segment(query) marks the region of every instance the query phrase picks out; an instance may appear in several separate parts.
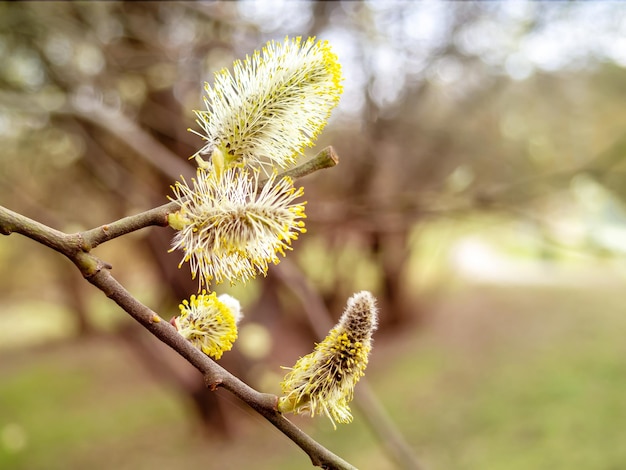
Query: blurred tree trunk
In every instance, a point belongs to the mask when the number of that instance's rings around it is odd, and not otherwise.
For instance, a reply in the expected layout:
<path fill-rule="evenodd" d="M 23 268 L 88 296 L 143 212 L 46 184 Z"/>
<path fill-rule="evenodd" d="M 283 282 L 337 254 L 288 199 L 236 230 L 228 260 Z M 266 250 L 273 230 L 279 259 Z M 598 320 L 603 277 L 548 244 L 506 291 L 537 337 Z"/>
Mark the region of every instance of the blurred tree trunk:
<path fill-rule="evenodd" d="M 84 337 L 93 334 L 95 331 L 89 317 L 89 308 L 87 304 L 86 294 L 84 289 L 85 285 L 82 278 L 73 270 L 69 269 L 65 259 L 58 257 L 56 262 L 57 278 L 58 279 L 65 298 L 65 303 L 76 321 L 76 333 L 78 337 Z"/>
<path fill-rule="evenodd" d="M 405 280 L 404 275 L 406 263 L 409 253 L 407 242 L 407 233 L 405 229 L 397 232 L 376 232 L 372 234 L 372 251 L 379 263 L 382 274 L 382 283 L 379 301 L 381 309 L 385 312 L 381 319 L 382 324 L 391 327 L 398 327 L 406 322 L 419 316 L 417 299 L 407 299 L 405 293 Z"/>

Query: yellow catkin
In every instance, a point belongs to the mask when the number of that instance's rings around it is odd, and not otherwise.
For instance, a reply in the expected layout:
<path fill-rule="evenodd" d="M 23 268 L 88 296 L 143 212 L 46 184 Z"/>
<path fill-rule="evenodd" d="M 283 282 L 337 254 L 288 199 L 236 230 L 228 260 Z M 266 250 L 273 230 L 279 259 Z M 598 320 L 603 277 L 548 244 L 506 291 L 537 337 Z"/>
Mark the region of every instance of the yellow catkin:
<path fill-rule="evenodd" d="M 372 335 L 377 327 L 377 310 L 374 297 L 366 290 L 352 296 L 348 301 L 346 308 L 338 323 L 321 343 L 317 344 L 313 352 L 299 359 L 287 374 L 281 384 L 283 395 L 279 400 L 278 410 L 282 412 L 303 413 L 308 412 L 313 416 L 324 413 L 336 427 L 334 422 L 343 423 L 351 422 L 352 416 L 348 403 L 352 400 L 355 386 L 364 373 L 372 346 Z"/>

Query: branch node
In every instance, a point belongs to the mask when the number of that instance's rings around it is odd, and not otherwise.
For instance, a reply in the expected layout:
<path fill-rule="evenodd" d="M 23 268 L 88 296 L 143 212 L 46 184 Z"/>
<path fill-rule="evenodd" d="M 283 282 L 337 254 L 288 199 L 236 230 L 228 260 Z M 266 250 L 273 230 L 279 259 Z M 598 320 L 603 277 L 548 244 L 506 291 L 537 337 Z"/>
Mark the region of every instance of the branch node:
<path fill-rule="evenodd" d="M 206 385 L 209 390 L 213 392 L 217 390 L 217 388 L 221 386 L 223 382 L 222 378 L 219 378 L 215 379 L 208 374 L 205 374 L 204 379 Z"/>
<path fill-rule="evenodd" d="M 282 414 L 278 409 L 279 398 L 277 395 L 265 394 L 264 395 L 268 396 L 268 400 L 271 400 L 272 404 L 271 408 L 276 412 Z"/>

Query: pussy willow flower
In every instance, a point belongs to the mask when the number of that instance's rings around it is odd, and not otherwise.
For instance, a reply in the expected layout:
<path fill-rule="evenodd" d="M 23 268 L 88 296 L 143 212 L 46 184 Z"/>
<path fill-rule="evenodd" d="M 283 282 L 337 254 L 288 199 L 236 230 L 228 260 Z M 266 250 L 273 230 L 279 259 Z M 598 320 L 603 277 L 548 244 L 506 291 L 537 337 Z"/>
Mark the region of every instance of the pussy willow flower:
<path fill-rule="evenodd" d="M 231 349 L 234 342 L 237 338 L 237 324 L 242 316 L 239 302 L 232 297 L 225 294 L 218 297 L 214 292 L 208 295 L 204 289 L 200 295 L 192 295 L 189 301 L 185 300 L 179 306 L 180 314 L 173 322 L 179 334 L 186 338 L 197 348 L 206 354 L 216 359 L 220 359 L 223 353 Z"/>
<path fill-rule="evenodd" d="M 235 61 L 232 74 L 227 68 L 216 73 L 213 85 L 205 84 L 206 95 L 204 99 L 207 111 L 195 111 L 197 121 L 205 133 L 196 133 L 208 142 L 198 153 L 211 156 L 217 149 L 223 156 L 226 168 L 236 163 L 256 167 L 263 165 L 285 168 L 294 163 L 305 147 L 311 147 L 325 125 L 342 92 L 341 68 L 336 55 L 332 51 L 327 41 L 316 41 L 314 37 L 304 41 L 298 37 L 279 42 L 269 41 L 261 51 L 256 51 L 242 61 Z"/>
<path fill-rule="evenodd" d="M 348 403 L 352 400 L 355 385 L 363 375 L 368 362 L 368 356 L 372 347 L 372 335 L 377 327 L 377 310 L 374 296 L 365 290 L 352 296 L 348 301 L 347 306 L 338 323 L 321 343 L 317 344 L 313 352 L 299 359 L 281 383 L 283 395 L 279 400 L 278 409 L 282 412 L 304 413 L 309 412 L 312 416 L 323 413 L 329 418 L 335 427 L 335 422 L 346 423 L 353 421 Z"/>
<path fill-rule="evenodd" d="M 220 282 L 226 279 L 233 283 L 237 281 L 245 281 L 261 273 L 265 274 L 270 263 L 279 263 L 278 254 L 285 255 L 285 250 L 289 250 L 291 242 L 304 232 L 304 203 L 294 203 L 295 199 L 303 195 L 303 188 L 296 189 L 290 177 L 282 177 L 278 182 L 274 172 L 260 190 L 259 171 L 234 168 L 219 172 L 198 168 L 196 177 L 189 186 L 184 179 L 173 187 L 180 209 L 169 217 L 170 226 L 178 231 L 174 238 L 172 250 L 179 249 L 184 250 L 184 256 L 179 266 L 189 261 L 193 278 L 199 277 L 200 286 L 207 285 L 213 280 Z"/>

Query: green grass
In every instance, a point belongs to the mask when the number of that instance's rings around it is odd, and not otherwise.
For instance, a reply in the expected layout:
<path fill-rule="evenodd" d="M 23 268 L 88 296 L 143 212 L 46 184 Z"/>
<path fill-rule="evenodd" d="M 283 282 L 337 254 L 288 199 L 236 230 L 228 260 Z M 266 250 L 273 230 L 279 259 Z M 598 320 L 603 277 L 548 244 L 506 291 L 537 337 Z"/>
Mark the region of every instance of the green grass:
<path fill-rule="evenodd" d="M 442 355 L 442 366 L 415 383 L 414 409 L 404 411 L 416 419 L 413 427 L 403 415 L 401 406 L 391 404 L 390 409 L 412 438 L 415 445 L 435 468 L 458 469 L 558 469 L 581 468 L 610 469 L 626 467 L 626 453 L 620 443 L 626 439 L 623 423 L 626 418 L 626 405 L 622 397 L 626 386 L 626 367 L 623 334 L 626 329 L 626 315 L 622 315 L 621 298 L 618 292 L 601 292 L 595 293 L 561 290 L 500 288 L 479 290 L 461 295 L 449 312 L 439 312 L 444 318 L 442 328 L 456 321 L 466 328 L 467 338 L 444 349 L 431 342 L 426 348 Z M 409 374 L 408 366 L 401 363 L 395 372 L 399 375 Z M 403 395 L 409 400 L 409 396 L 396 389 L 394 395 Z M 477 321 L 481 328 L 472 327 L 472 321 Z"/>
<path fill-rule="evenodd" d="M 431 320 L 419 331 L 403 331 L 392 338 L 378 337 L 367 377 L 389 413 L 427 468 L 453 470 L 507 470 L 591 468 L 595 470 L 626 468 L 626 426 L 626 399 L 626 343 L 623 339 L 626 326 L 622 295 L 618 289 L 591 290 L 562 288 L 458 286 L 433 308 Z M 169 469 L 173 468 L 266 469 L 310 468 L 308 458 L 268 424 L 229 397 L 227 404 L 233 419 L 239 423 L 237 438 L 229 443 L 208 440 L 197 434 L 181 401 L 170 389 L 155 382 L 114 343 L 100 342 L 67 344 L 48 352 L 45 348 L 10 359 L 6 352 L 0 361 L 0 469 Z M 366 425 L 358 407 L 354 406 L 355 422 L 335 430 L 325 418 L 298 417 L 295 421 L 327 446 L 362 469 L 395 469 Z M 27 439 L 24 449 L 11 451 L 6 444 L 7 424 L 19 425 Z"/>
<path fill-rule="evenodd" d="M 134 380 L 125 387 L 114 383 L 116 370 L 128 373 L 128 357 L 125 353 L 108 347 L 114 344 L 98 343 L 87 345 L 83 343 L 57 348 L 48 354 L 43 349 L 32 357 L 33 362 L 25 361 L 24 367 L 15 367 L 9 377 L 5 376 L 0 386 L 0 432 L 8 426 L 21 428 L 25 441 L 25 447 L 15 449 L 4 440 L 0 442 L 0 468 L 29 469 L 65 469 L 75 453 L 79 453 L 89 449 L 98 452 L 99 442 L 109 440 L 111 436 L 123 439 L 135 439 L 138 433 L 158 424 L 171 425 L 184 419 L 179 404 L 164 389 Z"/>

